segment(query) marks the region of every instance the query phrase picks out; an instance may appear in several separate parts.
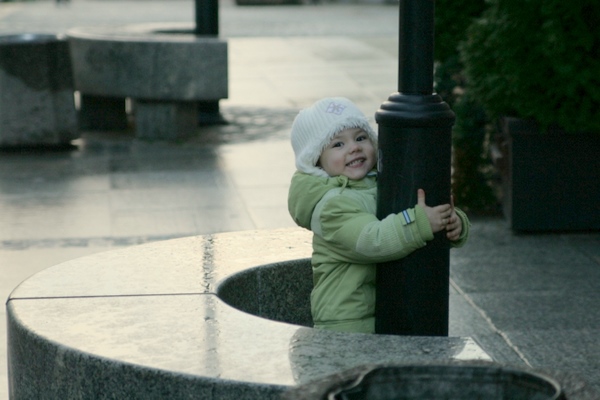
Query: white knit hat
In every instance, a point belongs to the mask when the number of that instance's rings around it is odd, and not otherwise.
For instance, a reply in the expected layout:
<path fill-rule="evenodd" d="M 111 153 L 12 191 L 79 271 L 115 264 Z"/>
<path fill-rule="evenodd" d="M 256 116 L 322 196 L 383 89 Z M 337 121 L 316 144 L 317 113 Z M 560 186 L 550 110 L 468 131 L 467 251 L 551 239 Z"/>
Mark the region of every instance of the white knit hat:
<path fill-rule="evenodd" d="M 316 166 L 322 152 L 328 145 L 333 137 L 342 130 L 353 128 L 359 128 L 367 133 L 375 148 L 377 147 L 377 136 L 364 114 L 348 99 L 341 97 L 321 99 L 308 108 L 301 110 L 294 120 L 291 131 L 291 141 L 295 156 L 296 167 L 299 171 L 316 176 L 328 177 L 327 173 L 322 169 Z"/>

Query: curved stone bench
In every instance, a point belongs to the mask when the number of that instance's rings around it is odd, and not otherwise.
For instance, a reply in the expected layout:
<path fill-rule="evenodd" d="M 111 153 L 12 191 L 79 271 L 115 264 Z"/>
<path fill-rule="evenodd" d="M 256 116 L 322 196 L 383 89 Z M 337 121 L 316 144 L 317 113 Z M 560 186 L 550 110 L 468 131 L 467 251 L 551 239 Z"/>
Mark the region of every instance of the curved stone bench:
<path fill-rule="evenodd" d="M 124 98 L 130 98 L 134 101 L 136 133 L 138 137 L 151 138 L 174 138 L 192 133 L 198 123 L 198 102 L 215 102 L 228 96 L 228 69 L 227 42 L 216 37 L 193 35 L 193 25 L 156 23 L 119 26 L 103 26 L 78 28 L 68 31 L 75 87 L 84 96 L 84 106 L 101 108 L 96 112 L 103 115 L 105 111 L 125 113 Z"/>
<path fill-rule="evenodd" d="M 152 243 L 93 255 L 63 263 L 47 269 L 26 280 L 13 291 L 7 302 L 9 382 L 11 399 L 140 398 L 146 399 L 219 398 L 277 399 L 288 388 L 348 369 L 372 363 L 417 363 L 459 360 L 491 360 L 471 338 L 449 337 L 409 337 L 328 332 L 306 327 L 311 325 L 308 297 L 312 280 L 310 267 L 311 235 L 301 228 L 268 231 L 251 231 L 191 237 Z"/>

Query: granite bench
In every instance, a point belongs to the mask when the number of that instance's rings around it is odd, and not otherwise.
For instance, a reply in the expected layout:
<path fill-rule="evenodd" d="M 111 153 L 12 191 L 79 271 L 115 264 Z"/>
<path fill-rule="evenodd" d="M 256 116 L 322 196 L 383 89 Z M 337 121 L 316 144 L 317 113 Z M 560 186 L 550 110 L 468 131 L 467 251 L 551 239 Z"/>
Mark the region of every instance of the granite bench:
<path fill-rule="evenodd" d="M 169 240 L 100 253 L 66 262 L 46 269 L 26 280 L 13 291 L 7 302 L 9 388 L 11 399 L 141 398 L 146 399 L 237 398 L 276 399 L 292 388 L 353 368 L 375 363 L 429 363 L 465 360 L 491 361 L 489 357 L 472 339 L 465 337 L 414 337 L 339 333 L 312 329 L 308 298 L 312 281 L 310 265 L 311 239 L 309 231 L 293 229 L 226 233 Z"/>
<path fill-rule="evenodd" d="M 125 99 L 131 99 L 133 104 L 136 137 L 149 139 L 173 139 L 193 133 L 198 125 L 199 106 L 203 104 L 214 104 L 228 96 L 228 65 L 227 42 L 217 37 L 193 35 L 193 25 L 181 24 L 154 23 L 133 25 L 84 27 L 70 30 L 67 34 L 69 39 L 75 89 L 80 92 L 82 98 L 80 117 L 82 124 L 89 129 L 97 128 L 93 124 L 101 124 L 100 128 L 126 128 Z"/>
<path fill-rule="evenodd" d="M 9 148 L 39 146 L 68 146 L 72 140 L 78 137 L 76 108 L 74 104 L 72 76 L 69 55 L 69 44 L 63 36 L 44 34 L 19 34 L 17 35 L 0 35 L 0 147 Z"/>
<path fill-rule="evenodd" d="M 345 369 L 375 362 L 409 362 L 464 360 L 489 360 L 489 356 L 469 337 L 410 337 L 337 333 L 311 329 L 308 295 L 312 281 L 310 267 L 311 238 L 309 232 L 299 229 L 280 230 L 239 232 L 175 239 L 95 254 L 53 266 L 26 280 L 13 291 L 7 302 L 9 385 L 11 399 L 141 398 L 148 399 L 218 398 L 223 399 L 244 398 L 261 399 L 278 398 L 286 389 Z"/>

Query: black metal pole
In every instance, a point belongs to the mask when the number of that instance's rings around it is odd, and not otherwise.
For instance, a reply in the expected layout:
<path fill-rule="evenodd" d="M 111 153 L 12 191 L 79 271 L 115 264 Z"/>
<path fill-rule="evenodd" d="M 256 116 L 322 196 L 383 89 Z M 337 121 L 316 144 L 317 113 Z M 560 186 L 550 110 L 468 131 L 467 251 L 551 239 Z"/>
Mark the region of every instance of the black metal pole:
<path fill-rule="evenodd" d="M 218 0 L 195 0 L 195 28 L 194 33 L 197 35 L 210 35 L 217 36 L 219 32 Z"/>
<path fill-rule="evenodd" d="M 194 35 L 218 36 L 219 32 L 219 25 L 218 0 L 195 0 L 195 26 Z M 200 125 L 208 125 L 221 124 L 226 123 L 220 113 L 219 100 L 214 101 L 200 101 L 197 103 L 199 112 L 198 121 Z"/>
<path fill-rule="evenodd" d="M 379 166 L 377 211 L 379 219 L 413 206 L 417 203 L 417 188 L 425 189 L 427 206 L 450 202 L 451 132 L 455 117 L 449 107 L 433 90 L 434 0 L 400 0 L 399 20 L 399 73 L 398 92 L 391 95 L 375 114 L 379 130 Z M 444 232 L 439 232 L 427 246 L 400 260 L 377 265 L 376 332 L 386 334 L 433 336 L 447 336 L 448 330 L 449 275 L 449 249 Z"/>

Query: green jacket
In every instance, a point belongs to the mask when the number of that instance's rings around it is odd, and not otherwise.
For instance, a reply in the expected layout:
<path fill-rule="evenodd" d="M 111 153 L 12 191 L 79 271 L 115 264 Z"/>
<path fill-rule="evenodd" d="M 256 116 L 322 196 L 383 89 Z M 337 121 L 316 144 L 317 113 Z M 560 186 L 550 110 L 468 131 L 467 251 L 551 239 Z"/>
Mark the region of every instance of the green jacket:
<path fill-rule="evenodd" d="M 292 178 L 288 200 L 288 209 L 296 224 L 314 232 L 312 261 L 314 286 L 311 296 L 311 307 L 315 328 L 329 329 L 338 331 L 374 333 L 375 283 L 375 264 L 402 258 L 434 239 L 425 211 L 418 205 L 399 214 L 392 214 L 381 220 L 376 219 L 376 199 L 377 185 L 375 176 L 368 176 L 361 180 L 355 181 L 343 176 L 324 178 L 296 172 Z M 455 248 L 461 246 L 467 241 L 469 229 L 468 219 L 462 211 L 455 209 L 464 224 L 460 239 L 452 244 Z"/>

